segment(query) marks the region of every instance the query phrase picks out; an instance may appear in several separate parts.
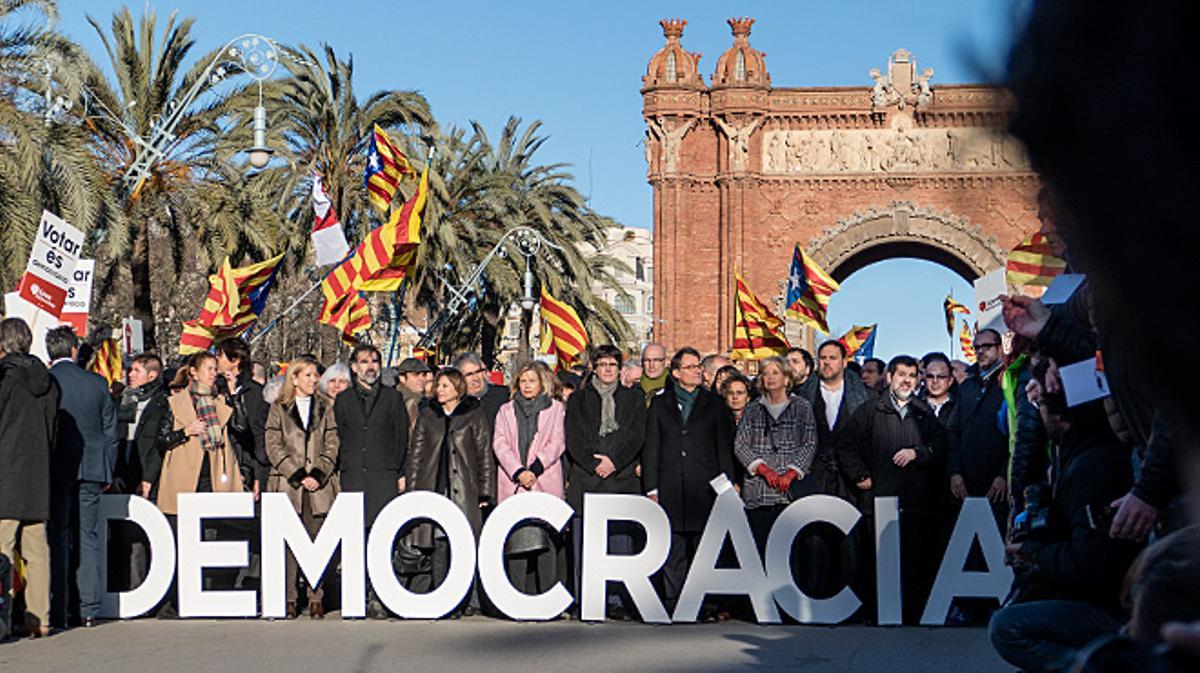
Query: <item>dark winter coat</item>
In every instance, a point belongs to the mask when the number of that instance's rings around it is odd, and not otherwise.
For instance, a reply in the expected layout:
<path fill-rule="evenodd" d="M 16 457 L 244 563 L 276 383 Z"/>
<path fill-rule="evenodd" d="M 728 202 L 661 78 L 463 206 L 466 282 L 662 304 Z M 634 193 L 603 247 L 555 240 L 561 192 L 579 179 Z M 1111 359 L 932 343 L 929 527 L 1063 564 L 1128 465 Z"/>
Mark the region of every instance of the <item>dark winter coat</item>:
<path fill-rule="evenodd" d="M 255 480 L 260 481 L 260 489 L 264 489 L 271 469 L 271 464 L 265 449 L 265 430 L 269 408 L 263 397 L 263 387 L 244 372 L 238 393 L 228 396 L 227 400 L 234 412 L 230 422 L 229 435 L 234 447 L 235 455 L 243 469 L 243 478 L 247 484 Z"/>
<path fill-rule="evenodd" d="M 1024 489 L 1031 484 L 1045 484 L 1048 480 L 1047 474 L 1050 463 L 1049 441 L 1038 409 L 1030 402 L 1024 391 L 1032 376 L 1028 362 L 1017 376 L 1016 394 L 1017 412 L 1016 417 L 1017 425 L 1012 451 L 1009 475 L 1009 486 L 1015 509 L 1020 510 L 1024 509 Z"/>
<path fill-rule="evenodd" d="M 582 514 L 583 494 L 588 493 L 618 493 L 637 494 L 642 492 L 635 469 L 641 457 L 646 426 L 645 396 L 640 388 L 627 388 L 618 384 L 614 393 L 615 419 L 620 428 L 606 437 L 600 437 L 601 398 L 588 379 L 584 384 L 568 398 L 566 417 L 566 450 L 571 464 L 568 478 L 567 499 L 577 515 Z M 616 471 L 605 480 L 594 474 L 597 461 L 593 454 L 604 454 L 612 460 Z"/>
<path fill-rule="evenodd" d="M 478 400 L 468 395 L 462 398 L 449 417 L 444 414 L 440 404 L 433 402 L 419 414 L 405 468 L 409 490 L 438 491 L 438 475 L 440 467 L 446 470 L 446 487 L 442 493 L 451 500 L 463 511 L 477 537 L 481 530 L 483 518 L 479 505 L 495 501 L 496 466 L 491 447 L 491 430 Z M 432 548 L 432 528 L 427 525 L 417 526 L 414 536 L 414 543 L 423 548 Z M 449 452 L 442 464 L 442 451 Z"/>
<path fill-rule="evenodd" d="M 838 463 L 848 483 L 856 484 L 868 478 L 872 479 L 872 487 L 867 496 L 899 496 L 901 509 L 912 512 L 927 512 L 931 505 L 929 469 L 946 450 L 946 431 L 924 399 L 914 398 L 909 401 L 903 419 L 892 402 L 890 394 L 884 393 L 874 402 L 862 405 L 856 410 L 839 436 Z M 895 452 L 909 447 L 916 451 L 916 460 L 901 468 L 892 461 Z M 870 497 L 858 499 L 866 512 L 871 514 Z"/>
<path fill-rule="evenodd" d="M 1139 544 L 1111 539 L 1106 528 L 1098 530 L 1090 525 L 1087 510 L 1089 506 L 1095 510 L 1104 507 L 1127 492 L 1132 484 L 1132 472 L 1128 449 L 1120 444 L 1108 431 L 1090 431 L 1082 423 L 1079 430 L 1074 427 L 1067 431 L 1059 445 L 1059 469 L 1052 498 L 1050 519 L 1055 542 L 1025 542 L 1021 554 L 1031 556 L 1035 567 L 1034 573 L 1039 584 L 1051 588 L 1059 598 L 1085 601 L 1112 607 L 1118 606 L 1123 579 L 1139 549 Z"/>
<path fill-rule="evenodd" d="M 103 377 L 83 369 L 72 362 L 61 361 L 51 367 L 50 374 L 57 382 L 60 393 L 58 424 L 52 470 L 54 483 L 62 487 L 80 481 L 108 484 L 112 482 L 118 454 L 118 443 L 116 431 L 116 409 L 106 381 Z"/>
<path fill-rule="evenodd" d="M 142 481 L 155 485 L 162 469 L 162 456 L 159 450 L 158 441 L 162 420 L 167 413 L 167 389 L 160 384 L 158 391 L 151 395 L 141 413 L 137 416 L 133 440 L 128 439 L 128 422 L 118 421 L 117 432 L 121 445 L 117 472 L 126 482 L 127 488 L 136 494 Z"/>
<path fill-rule="evenodd" d="M 12 354 L 0 359 L 0 518 L 27 521 L 47 521 L 50 516 L 50 469 L 59 397 L 59 391 L 44 365 L 36 358 L 28 355 Z"/>
<path fill-rule="evenodd" d="M 878 394 L 868 389 L 857 374 L 847 369 L 844 373 L 843 384 L 844 388 L 836 422 L 832 428 L 828 424 L 824 399 L 821 394 L 819 376 L 810 375 L 806 381 L 797 388 L 797 393 L 809 401 L 817 424 L 818 453 L 812 464 L 813 475 L 823 484 L 822 493 L 846 497 L 854 494 L 853 485 L 845 483 L 840 474 L 837 464 L 837 448 L 840 434 L 854 413 L 861 405 L 874 399 Z"/>
<path fill-rule="evenodd" d="M 489 428 L 494 427 L 496 417 L 500 408 L 512 398 L 509 389 L 503 386 L 494 384 L 489 382 L 483 395 L 478 400 L 487 422 Z"/>
<path fill-rule="evenodd" d="M 686 422 L 683 418 L 673 389 L 654 395 L 647 413 L 645 442 L 642 454 L 643 490 L 647 493 L 657 491 L 658 501 L 667 514 L 673 531 L 702 531 L 706 525 L 716 494 L 709 482 L 723 472 L 732 484 L 734 476 L 733 438 L 734 428 L 732 417 L 720 396 L 701 387 Z"/>
<path fill-rule="evenodd" d="M 1009 456 L 1007 435 L 1001 432 L 998 422 L 998 415 L 1004 400 L 1000 384 L 1000 366 L 985 380 L 977 373 L 962 382 L 959 388 L 956 406 L 948 422 L 949 444 L 947 469 L 950 475 L 958 474 L 962 476 L 969 496 L 976 497 L 985 496 L 996 478 L 1006 478 Z"/>
<path fill-rule="evenodd" d="M 365 520 L 369 527 L 380 511 L 399 493 L 397 481 L 405 475 L 404 467 L 408 452 L 410 422 L 403 396 L 394 388 L 381 386 L 365 404 L 357 383 L 336 397 L 334 405 L 340 443 L 340 461 L 341 487 L 344 492 L 364 492 Z"/>

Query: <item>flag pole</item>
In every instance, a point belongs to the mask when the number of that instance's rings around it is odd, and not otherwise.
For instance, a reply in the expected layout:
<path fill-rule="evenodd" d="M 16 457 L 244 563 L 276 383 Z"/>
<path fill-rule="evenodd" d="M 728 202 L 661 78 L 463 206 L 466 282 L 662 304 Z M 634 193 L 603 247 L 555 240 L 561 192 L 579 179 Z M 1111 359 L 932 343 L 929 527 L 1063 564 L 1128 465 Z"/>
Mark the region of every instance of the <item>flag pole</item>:
<path fill-rule="evenodd" d="M 950 359 L 954 360 L 954 341 L 955 343 L 953 325 L 951 325 L 948 336 L 949 340 Z M 953 300 L 953 286 L 951 286 L 948 291 L 948 296 Z M 956 324 L 956 320 L 953 313 L 950 314 L 954 324 Z"/>

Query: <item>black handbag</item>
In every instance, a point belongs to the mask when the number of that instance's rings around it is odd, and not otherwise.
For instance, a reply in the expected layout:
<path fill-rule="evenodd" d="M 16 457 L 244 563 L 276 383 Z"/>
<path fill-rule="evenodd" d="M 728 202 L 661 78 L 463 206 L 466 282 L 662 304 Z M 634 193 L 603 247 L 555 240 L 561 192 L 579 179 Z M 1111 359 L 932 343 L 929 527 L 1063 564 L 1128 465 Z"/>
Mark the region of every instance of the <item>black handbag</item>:
<path fill-rule="evenodd" d="M 506 543 L 504 552 L 506 556 L 515 556 L 538 553 L 548 550 L 551 546 L 550 536 L 544 528 L 537 524 L 527 523 L 516 528 L 510 535 Z"/>

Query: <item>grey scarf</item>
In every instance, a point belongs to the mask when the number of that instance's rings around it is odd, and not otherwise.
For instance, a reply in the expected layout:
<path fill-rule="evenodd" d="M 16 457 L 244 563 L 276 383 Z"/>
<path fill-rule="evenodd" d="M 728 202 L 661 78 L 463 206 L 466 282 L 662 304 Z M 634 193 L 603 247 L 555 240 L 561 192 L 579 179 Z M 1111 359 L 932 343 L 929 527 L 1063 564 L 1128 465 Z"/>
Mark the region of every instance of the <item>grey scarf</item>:
<path fill-rule="evenodd" d="M 551 401 L 547 395 L 541 394 L 531 399 L 526 398 L 518 394 L 513 399 L 514 410 L 517 422 L 519 455 L 522 466 L 528 463 L 528 452 L 537 431 L 538 419 L 541 411 L 550 407 Z"/>
<path fill-rule="evenodd" d="M 618 380 L 610 384 L 604 384 L 597 377 L 592 377 L 591 382 L 593 387 L 599 395 L 601 400 L 601 416 L 599 428 L 599 436 L 604 437 L 617 431 L 619 426 L 615 418 L 615 391 L 620 384 Z"/>

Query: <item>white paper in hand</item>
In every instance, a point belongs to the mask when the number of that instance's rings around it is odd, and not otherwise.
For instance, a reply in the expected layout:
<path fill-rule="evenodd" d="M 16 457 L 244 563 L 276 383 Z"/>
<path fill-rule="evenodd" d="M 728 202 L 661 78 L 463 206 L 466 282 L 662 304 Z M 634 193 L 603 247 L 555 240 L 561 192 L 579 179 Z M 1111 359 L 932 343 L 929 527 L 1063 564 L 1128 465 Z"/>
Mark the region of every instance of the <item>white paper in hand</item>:
<path fill-rule="evenodd" d="M 1104 371 L 1096 369 L 1097 361 L 1093 358 L 1059 368 L 1059 373 L 1068 407 L 1073 407 L 1111 395 Z"/>
<path fill-rule="evenodd" d="M 1061 274 L 1054 279 L 1040 299 L 1044 305 L 1064 304 L 1081 285 L 1086 278 L 1086 274 Z"/>
<path fill-rule="evenodd" d="M 1007 295 L 1006 273 L 1004 268 L 998 268 L 982 276 L 975 281 L 974 285 L 976 292 L 976 310 L 978 330 L 991 329 L 995 330 L 1003 335 L 1007 330 L 1003 317 L 1003 305 L 1000 298 Z"/>
<path fill-rule="evenodd" d="M 719 473 L 717 476 L 710 480 L 710 485 L 718 496 L 733 487 L 732 483 L 724 473 Z"/>

